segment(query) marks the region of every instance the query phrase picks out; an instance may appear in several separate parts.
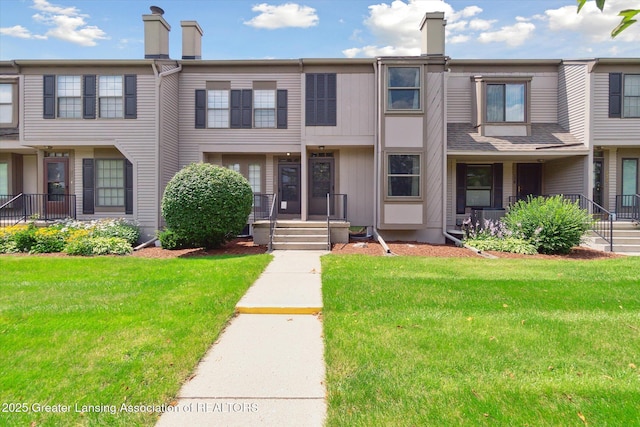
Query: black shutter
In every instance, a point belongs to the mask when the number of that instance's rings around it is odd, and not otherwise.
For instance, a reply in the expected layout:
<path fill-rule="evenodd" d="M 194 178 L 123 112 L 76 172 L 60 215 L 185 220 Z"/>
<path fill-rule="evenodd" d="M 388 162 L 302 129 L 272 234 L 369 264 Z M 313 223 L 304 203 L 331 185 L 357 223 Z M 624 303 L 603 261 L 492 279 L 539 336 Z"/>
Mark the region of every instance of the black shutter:
<path fill-rule="evenodd" d="M 83 75 L 83 97 L 82 101 L 83 105 L 83 119 L 96 119 L 96 75 Z"/>
<path fill-rule="evenodd" d="M 242 90 L 230 90 L 230 128 L 240 128 L 242 121 L 241 104 Z"/>
<path fill-rule="evenodd" d="M 305 125 L 310 126 L 316 125 L 316 82 L 317 74 L 306 74 L 305 95 Z"/>
<path fill-rule="evenodd" d="M 55 119 L 55 85 L 56 75 L 43 75 L 43 119 Z"/>
<path fill-rule="evenodd" d="M 609 73 L 609 118 L 621 118 L 622 102 L 622 73 Z"/>
<path fill-rule="evenodd" d="M 502 208 L 503 190 L 503 163 L 497 163 L 493 165 L 493 195 L 492 208 Z"/>
<path fill-rule="evenodd" d="M 243 128 L 252 128 L 252 90 L 248 89 L 244 89 L 246 90 L 242 90 L 241 111 L 241 115 L 242 119 L 241 126 Z"/>
<path fill-rule="evenodd" d="M 94 178 L 94 159 L 83 159 L 82 164 L 83 166 L 82 173 L 83 209 L 83 214 L 93 214 L 94 212 L 95 197 Z"/>
<path fill-rule="evenodd" d="M 124 75 L 124 119 L 137 119 L 137 75 Z"/>
<path fill-rule="evenodd" d="M 458 163 L 456 166 L 456 214 L 464 214 L 466 205 L 466 164 Z"/>
<path fill-rule="evenodd" d="M 206 90 L 195 90 L 195 128 L 200 129 L 206 128 L 206 107 L 207 103 L 206 96 Z"/>
<path fill-rule="evenodd" d="M 125 214 L 133 214 L 133 165 L 129 160 L 125 159 L 125 174 L 124 178 L 125 188 Z"/>
<path fill-rule="evenodd" d="M 337 75 L 334 73 L 312 74 L 306 74 L 305 103 L 306 114 L 305 123 L 308 126 L 336 126 L 337 120 Z"/>
<path fill-rule="evenodd" d="M 336 74 L 327 74 L 327 112 L 326 116 L 327 118 L 326 125 L 331 126 L 336 126 L 337 120 L 336 118 L 337 114 L 337 78 Z"/>
<path fill-rule="evenodd" d="M 287 90 L 277 90 L 277 129 L 287 129 L 287 94 L 288 96 Z"/>

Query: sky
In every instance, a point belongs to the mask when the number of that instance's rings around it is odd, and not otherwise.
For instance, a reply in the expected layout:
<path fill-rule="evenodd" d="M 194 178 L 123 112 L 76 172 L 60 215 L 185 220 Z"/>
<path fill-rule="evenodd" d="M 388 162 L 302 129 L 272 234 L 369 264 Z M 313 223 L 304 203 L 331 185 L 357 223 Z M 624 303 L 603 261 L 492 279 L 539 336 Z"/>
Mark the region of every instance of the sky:
<path fill-rule="evenodd" d="M 202 59 L 265 59 L 370 57 L 421 54 L 419 25 L 426 12 L 444 11 L 446 21 L 446 54 L 455 59 L 529 58 L 576 59 L 599 57 L 640 57 L 640 21 L 613 40 L 609 33 L 621 19 L 615 15 L 622 9 L 640 8 L 640 0 L 607 0 L 604 12 L 599 11 L 591 0 L 576 14 L 576 0 L 234 0 L 0 0 L 0 60 L 25 59 L 144 59 L 144 33 L 142 14 L 149 14 L 151 5 L 160 6 L 170 27 L 170 58 L 181 59 L 181 20 L 196 20 L 203 30 Z"/>

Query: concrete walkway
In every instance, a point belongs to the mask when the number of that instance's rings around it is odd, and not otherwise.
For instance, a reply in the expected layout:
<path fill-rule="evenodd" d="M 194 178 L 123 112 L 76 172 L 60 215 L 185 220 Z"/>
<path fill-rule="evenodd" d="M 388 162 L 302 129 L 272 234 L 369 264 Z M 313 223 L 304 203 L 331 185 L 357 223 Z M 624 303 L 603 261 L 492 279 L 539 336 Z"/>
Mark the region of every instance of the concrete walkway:
<path fill-rule="evenodd" d="M 184 384 L 178 395 L 178 404 L 160 417 L 157 427 L 179 426 L 322 426 L 326 415 L 324 351 L 321 320 L 316 315 L 322 308 L 320 257 L 325 251 L 275 251 L 273 260 L 236 306 L 238 313 L 199 364 L 192 378 Z"/>

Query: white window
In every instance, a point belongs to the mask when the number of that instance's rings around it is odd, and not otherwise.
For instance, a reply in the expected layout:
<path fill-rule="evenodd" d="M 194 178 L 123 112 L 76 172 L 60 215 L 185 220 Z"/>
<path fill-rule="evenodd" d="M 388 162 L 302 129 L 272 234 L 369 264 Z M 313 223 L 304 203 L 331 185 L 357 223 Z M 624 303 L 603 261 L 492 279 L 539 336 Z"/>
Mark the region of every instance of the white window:
<path fill-rule="evenodd" d="M 472 207 L 491 207 L 493 180 L 493 169 L 491 165 L 467 165 L 466 172 L 466 205 Z"/>
<path fill-rule="evenodd" d="M 81 76 L 57 76 L 57 83 L 58 111 L 58 117 L 65 118 L 82 118 Z"/>
<path fill-rule="evenodd" d="M 234 164 L 229 164 L 228 163 L 227 168 L 236 172 L 241 173 L 240 170 L 240 164 L 238 163 L 232 163 Z"/>
<path fill-rule="evenodd" d="M 229 90 L 207 90 L 207 123 L 209 128 L 229 128 Z"/>
<path fill-rule="evenodd" d="M 388 110 L 421 110 L 420 95 L 420 67 L 390 67 L 388 70 Z"/>
<path fill-rule="evenodd" d="M 248 169 L 248 180 L 253 192 L 256 193 L 261 193 L 261 164 L 249 164 Z"/>
<path fill-rule="evenodd" d="M 276 90 L 254 90 L 254 128 L 276 128 Z"/>
<path fill-rule="evenodd" d="M 504 122 L 525 122 L 525 83 L 493 84 L 486 84 L 486 106 L 487 122 L 491 123 Z"/>
<path fill-rule="evenodd" d="M 123 80 L 122 76 L 99 76 L 99 114 L 101 118 L 123 118 Z"/>
<path fill-rule="evenodd" d="M 421 177 L 420 155 L 416 154 L 389 154 L 387 158 L 388 159 L 387 178 L 387 195 L 390 197 L 420 197 L 420 175 Z"/>
<path fill-rule="evenodd" d="M 14 121 L 13 93 L 13 84 L 9 83 L 0 83 L 0 125 L 11 125 Z"/>
<path fill-rule="evenodd" d="M 623 117 L 640 117 L 640 74 L 636 75 L 624 75 L 624 84 Z"/>
<path fill-rule="evenodd" d="M 97 206 L 110 207 L 123 207 L 125 204 L 125 171 L 124 167 L 125 163 L 123 159 L 96 159 L 96 193 Z"/>

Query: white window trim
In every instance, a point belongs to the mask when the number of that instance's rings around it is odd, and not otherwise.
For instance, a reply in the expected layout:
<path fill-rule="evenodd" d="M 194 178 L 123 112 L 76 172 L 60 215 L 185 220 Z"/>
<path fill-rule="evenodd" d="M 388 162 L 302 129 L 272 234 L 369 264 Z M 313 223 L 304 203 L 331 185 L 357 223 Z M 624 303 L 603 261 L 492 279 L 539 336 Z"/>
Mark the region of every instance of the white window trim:
<path fill-rule="evenodd" d="M 424 80 L 424 69 L 418 64 L 398 64 L 396 65 L 387 65 L 385 84 L 385 112 L 390 113 L 413 114 L 419 114 L 423 112 L 424 108 L 423 94 Z M 398 68 L 414 68 L 418 69 L 419 75 L 418 77 L 419 81 L 419 86 L 415 87 L 394 87 L 390 85 L 390 70 Z M 419 108 L 408 108 L 404 109 L 398 108 L 392 108 L 390 105 L 390 97 L 389 95 L 392 90 L 417 90 L 418 92 Z"/>
<path fill-rule="evenodd" d="M 424 197 L 424 189 L 423 182 L 424 170 L 423 153 L 412 151 L 405 152 L 399 151 L 390 151 L 384 153 L 384 201 L 421 201 Z M 390 190 L 389 185 L 389 178 L 394 176 L 407 177 L 412 177 L 417 176 L 419 185 L 418 190 L 418 196 L 413 196 L 399 195 L 397 196 L 388 194 Z M 418 156 L 418 162 L 420 170 L 418 174 L 391 174 L 389 170 L 389 160 L 391 156 L 395 156 L 398 155 L 406 155 L 404 156 L 413 155 Z"/>

